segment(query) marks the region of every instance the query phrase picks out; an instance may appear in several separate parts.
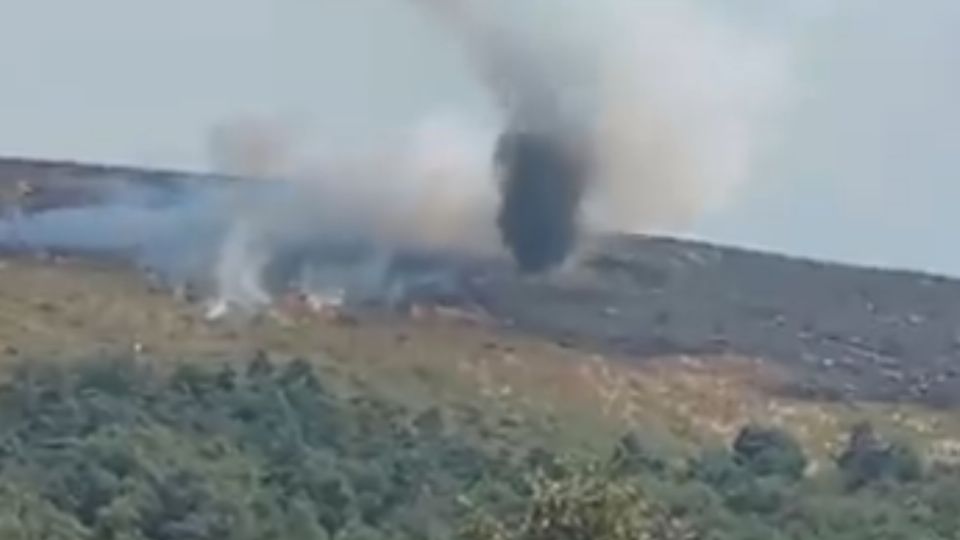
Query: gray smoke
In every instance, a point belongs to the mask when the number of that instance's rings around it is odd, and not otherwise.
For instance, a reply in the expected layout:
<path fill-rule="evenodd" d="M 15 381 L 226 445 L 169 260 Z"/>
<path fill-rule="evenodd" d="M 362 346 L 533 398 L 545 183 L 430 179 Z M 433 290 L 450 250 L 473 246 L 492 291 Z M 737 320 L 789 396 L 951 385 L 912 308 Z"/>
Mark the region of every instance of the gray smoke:
<path fill-rule="evenodd" d="M 575 247 L 580 227 L 580 207 L 589 174 L 589 160 L 584 129 L 566 109 L 562 81 L 554 79 L 559 72 L 550 72 L 532 43 L 501 25 L 493 13 L 483 13 L 468 2 L 457 0 L 424 0 L 419 3 L 427 8 L 460 37 L 505 116 L 503 133 L 499 136 L 493 156 L 500 194 L 497 222 L 501 240 L 511 253 L 520 270 L 526 272 L 541 272 L 563 263 Z"/>
<path fill-rule="evenodd" d="M 567 122 L 557 86 L 549 81 L 538 64 L 517 45 L 511 46 L 509 41 L 500 41 L 500 47 L 489 51 L 488 62 L 499 68 L 492 72 L 500 75 L 498 86 L 507 116 L 505 132 L 498 138 L 494 156 L 497 167 L 501 199 L 497 219 L 501 239 L 512 254 L 520 270 L 526 272 L 541 272 L 563 263 L 574 248 L 579 234 L 581 203 L 589 173 L 589 159 L 585 147 L 586 139 L 572 122 Z"/>
<path fill-rule="evenodd" d="M 429 109 L 413 129 L 365 148 L 311 147 L 298 130 L 266 121 L 234 118 L 214 131 L 210 152 L 217 170 L 250 178 L 215 188 L 185 187 L 179 200 L 161 207 L 146 205 L 122 192 L 106 206 L 34 215 L 18 225 L 26 240 L 38 246 L 99 247 L 137 251 L 140 262 L 175 278 L 207 282 L 211 292 L 226 303 L 260 307 L 287 286 L 311 289 L 330 296 L 380 294 L 397 288 L 391 280 L 398 265 L 426 280 L 443 269 L 400 262 L 488 256 L 507 246 L 523 271 L 540 271 L 556 266 L 573 254 L 582 230 L 640 231 L 686 225 L 702 212 L 723 202 L 748 175 L 761 127 L 779 83 L 780 52 L 689 0 L 651 2 L 556 0 L 420 1 L 430 9 L 440 42 L 422 41 L 422 48 L 462 44 L 462 60 L 496 111 L 475 124 L 465 123 L 458 103 L 447 117 Z M 377 103 L 356 109 L 356 116 L 389 116 L 389 98 L 379 95 Z M 413 78 L 426 77 L 424 71 L 388 69 L 371 60 L 370 70 Z M 348 65 L 355 50 L 326 43 Z M 336 123 L 326 140 L 346 139 Z M 368 19 L 380 13 L 373 8 L 356 10 Z M 408 0 L 394 0 L 394 8 L 411 10 Z"/>
<path fill-rule="evenodd" d="M 512 126 L 499 140 L 496 159 L 501 168 L 501 201 L 497 221 L 503 242 L 510 250 L 520 269 L 526 272 L 540 272 L 563 263 L 574 248 L 579 234 L 580 206 L 588 173 L 582 150 L 564 140 L 559 134 L 546 131 L 540 132 Z"/>
<path fill-rule="evenodd" d="M 748 178 L 765 116 L 773 109 L 783 66 L 780 51 L 690 2 L 568 2 L 532 2 L 520 8 L 501 1 L 420 0 L 463 44 L 502 112 L 504 129 L 494 152 L 502 194 L 497 221 L 502 239 L 523 271 L 541 271 L 562 263 L 574 249 L 582 226 L 635 232 L 687 225 L 704 211 L 724 203 L 739 184 Z"/>

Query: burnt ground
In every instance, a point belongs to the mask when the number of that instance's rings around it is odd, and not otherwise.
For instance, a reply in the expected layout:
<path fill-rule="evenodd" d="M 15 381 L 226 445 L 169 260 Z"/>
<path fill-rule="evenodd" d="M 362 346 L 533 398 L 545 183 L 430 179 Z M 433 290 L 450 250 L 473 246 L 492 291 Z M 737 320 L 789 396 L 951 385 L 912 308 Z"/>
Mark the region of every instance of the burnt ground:
<path fill-rule="evenodd" d="M 567 347 L 615 352 L 638 360 L 681 353 L 693 355 L 731 353 L 762 358 L 779 364 L 790 374 L 783 391 L 813 399 L 916 401 L 939 406 L 954 406 L 960 401 L 960 281 L 915 273 L 851 267 L 671 239 L 627 236 L 597 240 L 591 244 L 582 264 L 555 276 L 535 278 L 519 277 L 501 265 L 472 269 L 468 290 L 470 299 L 485 309 L 498 323 L 515 331 L 545 336 Z M 6 190 L 23 179 L 33 188 L 24 201 L 27 212 L 74 204 L 93 204 L 109 194 L 109 182 L 130 182 L 172 193 L 183 181 L 211 181 L 209 177 L 131 169 L 0 159 L 0 189 Z"/>
<path fill-rule="evenodd" d="M 510 319 L 515 328 L 545 334 L 571 347 L 598 347 L 639 358 L 671 354 L 732 353 L 759 357 L 779 363 L 794 375 L 784 389 L 799 396 L 820 399 L 914 400 L 941 406 L 954 405 L 960 397 L 960 281 L 920 274 L 843 266 L 664 238 L 622 237 L 598 242 L 582 267 L 551 279 L 521 280 L 502 273 L 478 285 L 475 292 L 484 306 L 500 320 Z"/>

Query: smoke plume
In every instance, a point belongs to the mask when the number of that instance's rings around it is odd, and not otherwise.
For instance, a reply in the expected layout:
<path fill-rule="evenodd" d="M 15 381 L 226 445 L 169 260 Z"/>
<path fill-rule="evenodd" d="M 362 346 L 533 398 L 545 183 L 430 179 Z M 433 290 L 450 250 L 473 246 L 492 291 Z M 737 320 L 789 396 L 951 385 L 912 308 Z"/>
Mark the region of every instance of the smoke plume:
<path fill-rule="evenodd" d="M 774 110 L 783 74 L 782 50 L 687 2 L 569 2 L 530 2 L 523 10 L 501 1 L 425 0 L 419 1 L 460 37 L 503 115 L 503 132 L 495 152 L 502 189 L 498 223 L 503 240 L 523 270 L 539 271 L 561 263 L 574 248 L 584 216 L 592 228 L 636 232 L 688 226 L 703 212 L 722 205 L 750 175 L 765 121 Z"/>
<path fill-rule="evenodd" d="M 455 0 L 423 0 L 422 4 L 459 35 L 505 117 L 503 132 L 498 139 L 494 153 L 501 198 L 497 219 L 501 240 L 512 254 L 520 270 L 526 272 L 540 272 L 562 263 L 574 247 L 578 236 L 580 205 L 588 172 L 586 154 L 582 146 L 586 141 L 574 126 L 563 107 L 563 88 L 547 74 L 548 64 L 518 36 L 501 27 L 494 17 L 485 16 L 466 2 Z"/>
<path fill-rule="evenodd" d="M 496 158 L 501 167 L 501 203 L 497 221 L 503 241 L 509 247 L 521 271 L 538 272 L 562 263 L 574 247 L 578 234 L 580 201 L 582 196 L 586 171 L 584 164 L 577 156 L 579 150 L 568 145 L 553 133 L 528 131 L 512 126 L 499 140 Z"/>
<path fill-rule="evenodd" d="M 140 262 L 171 279 L 202 282 L 225 304 L 259 307 L 288 289 L 312 291 L 329 298 L 393 296 L 412 281 L 442 279 L 447 260 L 491 257 L 506 246 L 523 272 L 538 272 L 556 267 L 575 254 L 579 239 L 597 230 L 637 231 L 685 227 L 703 212 L 723 204 L 749 176 L 764 123 L 776 104 L 781 79 L 782 51 L 689 0 L 667 2 L 552 0 L 418 0 L 443 45 L 460 46 L 462 62 L 495 110 L 487 117 L 458 106 L 427 111 L 412 128 L 358 149 L 324 144 L 343 138 L 336 128 L 324 139 L 264 118 L 234 118 L 212 130 L 210 156 L 217 171 L 247 179 L 201 186 L 185 181 L 176 200 L 162 206 L 149 205 L 123 191 L 102 207 L 71 209 L 28 217 L 15 228 L 24 241 L 37 246 L 136 251 Z M 394 0 L 394 7 L 411 10 L 411 0 Z M 416 74 L 393 70 L 392 74 L 417 78 Z"/>

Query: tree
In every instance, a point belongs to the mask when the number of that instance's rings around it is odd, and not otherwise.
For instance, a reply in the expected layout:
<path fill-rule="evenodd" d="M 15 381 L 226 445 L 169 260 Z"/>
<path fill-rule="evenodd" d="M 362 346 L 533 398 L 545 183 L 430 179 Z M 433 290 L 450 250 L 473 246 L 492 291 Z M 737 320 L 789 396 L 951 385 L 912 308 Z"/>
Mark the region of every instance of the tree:
<path fill-rule="evenodd" d="M 664 474 L 670 465 L 664 457 L 666 453 L 661 449 L 661 445 L 650 436 L 644 436 L 634 431 L 621 437 L 614 449 L 613 457 L 614 463 L 618 466 L 620 471 L 627 473 L 634 473 L 647 472 L 655 474 Z"/>
<path fill-rule="evenodd" d="M 888 442 L 879 437 L 870 423 L 864 422 L 856 425 L 852 428 L 847 446 L 838 458 L 837 463 L 843 477 L 847 489 L 856 490 L 871 484 L 886 480 L 892 480 L 898 482 L 910 482 L 918 479 L 922 473 L 922 461 L 914 449 L 905 443 L 899 442 Z"/>
<path fill-rule="evenodd" d="M 758 476 L 779 476 L 793 480 L 797 480 L 803 477 L 807 464 L 807 459 L 800 445 L 791 435 L 784 431 L 776 428 L 769 428 L 750 424 L 742 429 L 733 443 L 734 461 Z"/>

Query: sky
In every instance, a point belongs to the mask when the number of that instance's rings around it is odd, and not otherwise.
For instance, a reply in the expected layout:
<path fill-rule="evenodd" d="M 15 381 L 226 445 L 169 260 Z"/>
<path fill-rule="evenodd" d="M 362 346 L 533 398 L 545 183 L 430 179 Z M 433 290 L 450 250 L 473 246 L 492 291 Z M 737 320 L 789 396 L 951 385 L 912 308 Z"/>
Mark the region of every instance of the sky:
<path fill-rule="evenodd" d="M 196 169 L 209 168 L 208 138 L 211 128 L 228 119 L 253 115 L 280 116 L 321 134 L 327 147 L 347 148 L 398 136 L 426 114 L 447 108 L 487 114 L 492 104 L 441 33 L 401 0 L 91 0 L 82 2 L 0 0 L 0 154 Z M 787 106 L 750 170 L 749 178 L 725 207 L 708 214 L 683 233 L 715 241 L 854 263 L 919 269 L 960 275 L 960 252 L 954 239 L 960 217 L 954 210 L 960 195 L 960 39 L 960 3 L 953 0 L 698 0 L 705 10 L 770 34 L 788 45 L 791 80 Z"/>

